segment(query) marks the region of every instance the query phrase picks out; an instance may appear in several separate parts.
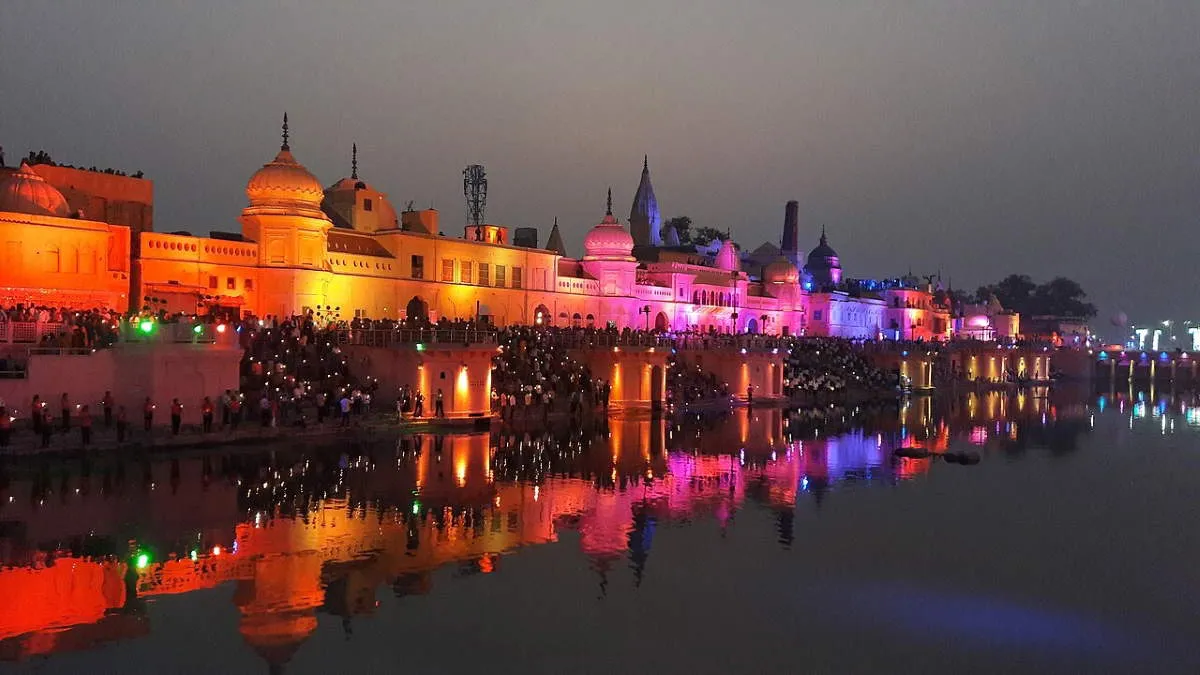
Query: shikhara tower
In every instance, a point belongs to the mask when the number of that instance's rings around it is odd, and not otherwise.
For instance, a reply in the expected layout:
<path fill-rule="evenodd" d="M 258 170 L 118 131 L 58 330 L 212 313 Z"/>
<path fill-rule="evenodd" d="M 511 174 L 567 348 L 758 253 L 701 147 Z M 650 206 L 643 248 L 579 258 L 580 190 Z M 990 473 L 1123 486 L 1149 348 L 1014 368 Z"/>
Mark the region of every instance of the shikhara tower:
<path fill-rule="evenodd" d="M 644 159 L 643 168 L 639 184 L 631 208 L 629 217 L 630 229 L 635 245 L 640 246 L 661 246 L 663 242 L 661 234 L 662 221 L 653 187 L 651 181 L 648 166 L 648 155 Z"/>

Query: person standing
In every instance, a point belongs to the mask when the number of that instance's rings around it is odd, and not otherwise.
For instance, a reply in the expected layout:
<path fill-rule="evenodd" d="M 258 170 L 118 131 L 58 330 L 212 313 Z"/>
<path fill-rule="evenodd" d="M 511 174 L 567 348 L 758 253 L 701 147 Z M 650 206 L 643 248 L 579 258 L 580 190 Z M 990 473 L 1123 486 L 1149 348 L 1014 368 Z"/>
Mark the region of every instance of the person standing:
<path fill-rule="evenodd" d="M 211 433 L 213 427 L 214 411 L 214 406 L 210 398 L 206 396 L 201 403 L 202 423 L 203 434 Z"/>
<path fill-rule="evenodd" d="M 222 419 L 222 427 L 224 428 L 229 426 L 231 422 L 231 414 L 232 398 L 231 391 L 227 389 L 219 399 L 220 403 Z"/>
<path fill-rule="evenodd" d="M 40 434 L 43 416 L 42 409 L 42 403 L 39 395 L 34 395 L 31 402 L 31 421 L 33 430 L 36 434 Z"/>
<path fill-rule="evenodd" d="M 0 407 L 0 448 L 7 448 L 9 445 L 12 427 L 12 420 L 6 408 Z"/>
<path fill-rule="evenodd" d="M 350 423 L 351 402 L 349 396 L 344 394 L 339 402 L 339 406 L 341 418 L 341 427 L 348 427 Z"/>
<path fill-rule="evenodd" d="M 71 412 L 68 394 L 64 392 L 62 395 L 61 399 L 62 421 L 61 419 L 62 430 L 65 434 L 70 429 L 70 420 Z"/>
<path fill-rule="evenodd" d="M 117 439 L 118 443 L 124 443 L 128 429 L 128 422 L 126 412 L 124 406 L 118 406 L 116 413 L 116 421 Z"/>
<path fill-rule="evenodd" d="M 104 419 L 105 428 L 111 428 L 113 423 L 113 397 L 111 391 L 106 391 L 102 400 Z"/>
<path fill-rule="evenodd" d="M 318 423 L 323 424 L 327 415 L 327 396 L 325 392 L 319 392 L 315 399 L 317 409 Z"/>
<path fill-rule="evenodd" d="M 234 431 L 237 431 L 242 415 L 242 399 L 240 393 L 236 393 L 230 398 L 229 407 L 229 417 L 231 426 Z"/>
<path fill-rule="evenodd" d="M 445 416 L 444 411 L 444 396 L 443 391 L 440 387 L 436 392 L 435 405 L 435 417 L 441 418 Z"/>
<path fill-rule="evenodd" d="M 271 402 L 267 395 L 264 393 L 259 402 L 260 410 L 260 420 L 261 426 L 265 428 L 271 426 L 272 415 L 271 412 Z"/>
<path fill-rule="evenodd" d="M 80 411 L 79 427 L 80 427 L 82 447 L 86 449 L 90 446 L 91 439 L 92 421 L 89 405 L 83 405 Z"/>
<path fill-rule="evenodd" d="M 414 418 L 421 418 L 423 415 L 424 393 L 418 390 L 415 397 L 414 414 Z"/>
<path fill-rule="evenodd" d="M 178 398 L 172 400 L 171 409 L 171 423 L 172 435 L 178 435 L 180 431 L 183 411 L 183 405 Z"/>
<path fill-rule="evenodd" d="M 149 433 L 152 429 L 154 412 L 156 406 L 148 395 L 144 400 L 143 408 L 144 430 Z"/>
<path fill-rule="evenodd" d="M 50 443 L 53 431 L 53 425 L 52 414 L 45 410 L 41 428 L 42 440 L 41 447 L 44 449 L 50 447 Z"/>

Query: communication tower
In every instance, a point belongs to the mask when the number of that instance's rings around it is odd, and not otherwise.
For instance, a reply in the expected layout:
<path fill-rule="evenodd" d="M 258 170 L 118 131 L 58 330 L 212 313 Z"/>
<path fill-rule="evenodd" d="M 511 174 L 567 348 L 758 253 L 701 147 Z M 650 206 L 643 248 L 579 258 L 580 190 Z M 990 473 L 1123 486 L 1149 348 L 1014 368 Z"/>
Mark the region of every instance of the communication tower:
<path fill-rule="evenodd" d="M 483 237 L 482 225 L 484 224 L 488 182 L 483 165 L 468 165 L 463 173 L 464 185 L 464 194 L 467 204 L 468 224 L 475 226 L 475 236 L 477 241 L 481 241 Z"/>

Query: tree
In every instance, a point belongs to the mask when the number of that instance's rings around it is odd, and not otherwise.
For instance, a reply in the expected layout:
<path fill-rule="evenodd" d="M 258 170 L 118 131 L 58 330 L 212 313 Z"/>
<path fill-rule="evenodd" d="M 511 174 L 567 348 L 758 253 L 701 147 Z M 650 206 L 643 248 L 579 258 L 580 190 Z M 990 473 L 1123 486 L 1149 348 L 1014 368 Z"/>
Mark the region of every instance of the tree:
<path fill-rule="evenodd" d="M 1043 284 L 1035 284 L 1028 275 L 1011 274 L 996 284 L 981 286 L 976 292 L 976 302 L 987 303 L 993 294 L 1006 310 L 1014 311 L 1024 316 L 1051 316 L 1092 318 L 1098 313 L 1094 305 L 1086 301 L 1086 293 L 1078 283 L 1066 277 L 1057 277 Z"/>
<path fill-rule="evenodd" d="M 1073 280 L 1063 277 L 1057 277 L 1048 282 L 1037 286 L 1033 293 L 1031 315 L 1045 315 L 1065 317 L 1080 317 L 1089 319 L 1095 316 L 1097 312 L 1096 307 L 1091 303 L 1086 302 L 1086 294 L 1080 285 Z"/>
<path fill-rule="evenodd" d="M 691 234 L 692 220 L 689 216 L 677 216 L 666 220 L 665 227 L 674 228 L 681 244 L 687 244 L 691 242 L 692 232 Z"/>
<path fill-rule="evenodd" d="M 700 246 L 706 246 L 715 240 L 723 241 L 729 237 L 725 233 L 715 228 L 709 227 L 700 227 L 695 229 L 691 236 L 691 243 Z"/>
<path fill-rule="evenodd" d="M 973 297 L 968 292 L 960 290 L 951 290 L 947 292 L 947 297 L 955 308 L 960 308 L 965 305 L 973 303 Z"/>
<path fill-rule="evenodd" d="M 1028 275 L 1011 274 L 1003 279 L 993 287 L 993 291 L 1000 302 L 1006 309 L 1011 309 L 1026 315 L 1026 311 L 1030 306 L 1030 300 L 1037 286 Z"/>

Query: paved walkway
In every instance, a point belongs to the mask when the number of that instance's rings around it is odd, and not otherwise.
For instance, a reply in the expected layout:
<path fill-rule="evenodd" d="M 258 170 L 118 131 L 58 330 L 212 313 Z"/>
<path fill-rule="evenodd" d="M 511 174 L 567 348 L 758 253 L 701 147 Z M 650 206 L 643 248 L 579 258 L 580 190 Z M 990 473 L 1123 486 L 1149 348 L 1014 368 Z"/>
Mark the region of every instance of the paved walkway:
<path fill-rule="evenodd" d="M 216 425 L 211 433 L 203 433 L 201 425 L 185 424 L 177 435 L 172 433 L 169 425 L 156 425 L 146 432 L 141 424 L 131 425 L 123 443 L 118 442 L 115 426 L 107 429 L 99 419 L 93 423 L 91 442 L 86 451 L 90 453 L 131 450 L 179 450 L 227 445 L 259 444 L 294 438 L 315 438 L 389 431 L 441 429 L 448 431 L 470 428 L 478 424 L 490 424 L 490 418 L 468 417 L 406 419 L 402 425 L 398 424 L 394 413 L 374 413 L 352 416 L 350 426 L 343 426 L 338 417 L 327 418 L 322 425 L 309 418 L 304 424 L 296 423 L 264 427 L 259 420 L 243 421 L 236 429 L 231 426 L 223 429 Z M 42 447 L 42 436 L 25 427 L 14 430 L 7 448 L 0 448 L 0 454 L 15 457 L 48 455 L 81 454 L 84 450 L 80 428 L 74 423 L 66 433 L 56 426 L 48 447 Z"/>

